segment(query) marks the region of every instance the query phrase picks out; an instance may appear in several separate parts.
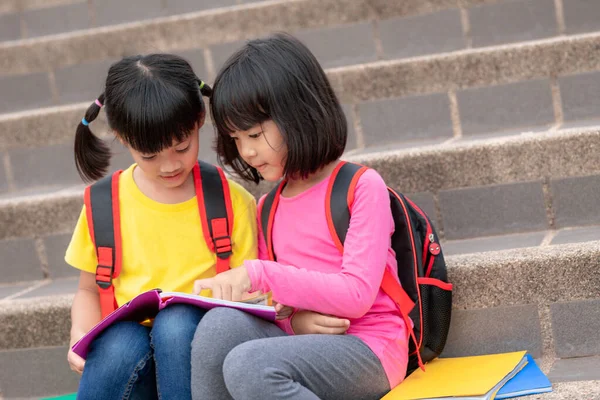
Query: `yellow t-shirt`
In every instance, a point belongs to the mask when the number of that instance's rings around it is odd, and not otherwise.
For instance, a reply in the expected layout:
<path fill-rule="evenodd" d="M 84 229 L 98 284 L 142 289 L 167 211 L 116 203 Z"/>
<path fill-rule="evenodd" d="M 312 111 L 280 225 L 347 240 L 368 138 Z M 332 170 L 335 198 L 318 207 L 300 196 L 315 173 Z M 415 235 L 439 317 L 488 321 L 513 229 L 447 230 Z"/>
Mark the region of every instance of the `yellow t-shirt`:
<path fill-rule="evenodd" d="M 174 204 L 165 204 L 154 201 L 143 194 L 134 182 L 133 176 L 134 164 L 121 174 L 119 182 L 119 197 L 122 244 L 122 269 L 119 277 L 113 280 L 117 305 L 123 304 L 142 292 L 156 288 L 166 291 L 192 292 L 194 280 L 211 277 L 216 274 L 216 255 L 209 250 L 204 238 L 196 197 L 182 203 Z M 257 258 L 256 202 L 253 196 L 237 183 L 229 180 L 234 218 L 232 237 L 233 254 L 230 259 L 231 268 L 240 266 L 244 260 Z M 84 206 L 64 258 L 70 266 L 95 274 L 97 263 L 96 251 L 89 234 L 86 212 Z"/>

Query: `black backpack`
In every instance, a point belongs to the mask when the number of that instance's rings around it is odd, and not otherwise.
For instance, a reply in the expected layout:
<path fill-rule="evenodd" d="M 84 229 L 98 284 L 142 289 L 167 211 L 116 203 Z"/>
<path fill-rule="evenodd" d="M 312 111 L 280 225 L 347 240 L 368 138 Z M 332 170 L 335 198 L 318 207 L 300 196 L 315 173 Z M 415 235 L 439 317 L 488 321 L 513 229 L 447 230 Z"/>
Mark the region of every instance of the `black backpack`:
<path fill-rule="evenodd" d="M 406 197 L 388 187 L 395 230 L 392 236 L 392 247 L 396 255 L 400 285 L 392 274 L 386 271 L 381 287 L 398 305 L 412 338 L 409 342 L 409 357 L 407 374 L 440 355 L 445 345 L 449 329 L 452 305 L 452 284 L 448 282 L 446 266 L 437 234 L 429 218 L 419 207 Z M 343 252 L 343 245 L 349 225 L 354 189 L 360 177 L 368 168 L 360 165 L 347 162 L 340 162 L 332 174 L 326 198 L 326 213 L 331 234 L 338 248 Z M 281 191 L 285 185 L 285 180 L 267 195 L 260 210 L 261 224 L 270 259 L 275 260 L 272 239 L 272 226 Z M 411 321 L 414 326 L 411 330 Z"/>

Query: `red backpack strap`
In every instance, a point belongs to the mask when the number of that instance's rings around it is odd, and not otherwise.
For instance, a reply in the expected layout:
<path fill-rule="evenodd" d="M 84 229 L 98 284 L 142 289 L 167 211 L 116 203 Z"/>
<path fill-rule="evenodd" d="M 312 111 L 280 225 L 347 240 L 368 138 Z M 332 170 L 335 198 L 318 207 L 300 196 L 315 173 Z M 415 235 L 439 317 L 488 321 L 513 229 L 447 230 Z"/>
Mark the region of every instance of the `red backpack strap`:
<path fill-rule="evenodd" d="M 103 319 L 118 307 L 115 298 L 113 280 L 119 276 L 121 270 L 122 258 L 119 201 L 119 177 L 122 171 L 117 171 L 111 176 L 105 177 L 85 189 L 84 200 L 90 237 L 96 249 L 98 264 L 96 268 L 96 283 L 99 289 L 101 310 Z"/>
<path fill-rule="evenodd" d="M 217 255 L 216 272 L 220 273 L 230 269 L 230 258 L 232 254 L 232 247 L 231 234 L 233 230 L 234 219 L 229 184 L 221 168 L 200 160 L 193 170 L 194 181 L 200 216 L 205 240 L 209 249 Z"/>
<path fill-rule="evenodd" d="M 354 199 L 354 192 L 359 179 L 368 168 L 361 165 L 342 161 L 336 167 L 332 173 L 327 191 L 325 208 L 326 212 L 327 221 L 331 236 L 339 250 L 343 253 L 344 244 L 350 222 L 351 210 Z M 397 303 L 408 330 L 417 347 L 419 345 L 412 329 L 411 330 L 412 322 L 409 315 L 415 305 L 414 302 L 402 287 L 395 276 L 386 268 L 382 281 L 381 288 L 385 293 Z"/>
<path fill-rule="evenodd" d="M 258 212 L 260 216 L 261 228 L 268 252 L 269 258 L 272 261 L 276 261 L 276 256 L 274 252 L 272 237 L 272 233 L 275 214 L 279 201 L 282 190 L 285 186 L 286 182 L 282 181 L 278 186 L 271 190 L 264 200 L 259 206 Z"/>

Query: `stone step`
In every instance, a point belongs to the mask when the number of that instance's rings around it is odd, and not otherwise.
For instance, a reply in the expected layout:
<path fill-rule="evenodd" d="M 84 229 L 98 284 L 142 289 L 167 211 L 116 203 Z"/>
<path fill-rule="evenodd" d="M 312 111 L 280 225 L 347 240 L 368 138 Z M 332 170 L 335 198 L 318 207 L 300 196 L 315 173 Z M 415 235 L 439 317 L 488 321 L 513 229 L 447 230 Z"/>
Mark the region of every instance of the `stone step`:
<path fill-rule="evenodd" d="M 449 279 L 454 285 L 454 308 L 450 333 L 444 355 L 449 356 L 475 355 L 518 350 L 527 350 L 536 358 L 553 382 L 567 382 L 557 384 L 554 398 L 577 389 L 589 390 L 587 383 L 581 385 L 568 382 L 600 380 L 600 322 L 599 277 L 592 272 L 600 268 L 600 242 L 569 244 L 464 255 L 448 255 Z M 75 391 L 76 377 L 70 376 L 64 360 L 70 325 L 71 294 L 0 301 L 0 370 L 31 371 L 11 375 L 3 388 L 5 395 L 29 397 L 37 395 Z M 48 386 L 33 388 L 23 384 L 23 379 L 33 374 L 40 378 L 36 381 Z"/>
<path fill-rule="evenodd" d="M 0 41 L 28 36 L 34 38 L 5 43 L 6 47 L 29 57 L 19 64 L 13 56 L 0 73 L 23 73 L 17 66 L 27 65 L 27 71 L 46 71 L 45 66 L 63 66 L 94 60 L 117 58 L 132 51 L 144 52 L 159 49 L 184 50 L 232 42 L 283 29 L 295 32 L 313 43 L 322 42 L 325 34 L 330 42 L 340 40 L 350 32 L 355 37 L 345 37 L 345 49 L 333 46 L 338 51 L 349 51 L 348 44 L 359 37 L 361 47 L 370 49 L 361 58 L 384 59 L 405 57 L 553 37 L 600 30 L 600 24 L 593 16 L 600 8 L 596 3 L 575 0 L 556 5 L 550 0 L 460 0 L 413 0 L 390 2 L 385 0 L 271 1 L 244 0 L 204 1 L 167 0 L 162 5 L 156 0 L 144 3 L 144 13 L 130 14 L 138 0 L 104 1 L 98 4 L 88 3 L 87 16 L 83 0 L 69 0 L 54 4 L 33 4 L 36 7 L 0 5 L 0 14 L 6 27 L 0 34 Z M 115 22 L 131 22 L 115 26 L 94 28 L 106 21 L 85 21 L 91 19 L 105 19 L 104 14 Z M 361 32 L 351 29 L 341 32 L 335 26 L 354 25 L 365 24 Z M 161 18 L 160 15 L 200 10 L 220 6 L 207 11 Z M 103 48 L 100 53 L 91 51 L 81 52 L 76 50 L 86 45 Z M 59 50 L 61 56 L 41 51 L 46 46 Z M 65 31 L 92 28 L 59 35 L 51 34 Z"/>
<path fill-rule="evenodd" d="M 0 301 L 19 300 L 30 298 L 52 296 L 60 294 L 72 294 L 76 292 L 79 272 L 64 262 L 64 254 L 70 238 L 70 232 L 35 241 L 19 240 L 7 241 L 4 249 L 5 265 L 3 279 L 0 283 Z M 542 247 L 552 245 L 593 242 L 600 238 L 600 225 L 576 228 L 568 228 L 551 231 L 542 231 L 484 237 L 472 239 L 452 240 L 441 240 L 445 256 L 454 256 L 517 249 Z"/>
<path fill-rule="evenodd" d="M 286 29 L 296 33 L 309 44 L 325 67 L 338 67 L 387 60 L 378 63 L 392 62 L 394 70 L 385 69 L 398 81 L 390 91 L 390 82 L 382 82 L 383 75 L 372 76 L 379 67 L 358 70 L 361 80 L 342 79 L 351 86 L 343 85 L 350 101 L 356 96 L 362 100 L 374 90 L 385 90 L 391 97 L 406 93 L 426 93 L 428 85 L 438 85 L 434 92 L 448 92 L 446 80 L 452 77 L 450 89 L 460 89 L 484 84 L 507 83 L 525 79 L 543 79 L 589 71 L 591 66 L 597 66 L 596 50 L 592 43 L 596 34 L 561 36 L 545 40 L 500 46 L 470 48 L 462 46 L 432 51 L 426 54 L 444 53 L 399 65 L 396 60 L 423 54 L 405 54 L 395 48 L 413 47 L 419 49 L 427 46 L 414 46 L 419 40 L 395 30 L 414 29 L 396 16 L 406 14 L 403 2 L 343 1 L 296 0 L 292 1 L 268 1 L 176 17 L 31 40 L 0 44 L 0 92 L 12 94 L 0 103 L 0 113 L 91 100 L 101 92 L 106 70 L 110 63 L 128 54 L 153 51 L 178 52 L 190 59 L 199 76 L 210 82 L 215 72 L 240 41 L 276 30 Z M 385 35 L 372 33 L 389 25 L 389 40 L 383 40 Z M 439 24 L 418 22 L 413 25 L 428 29 Z M 461 21 L 459 9 L 440 11 L 453 12 L 457 22 Z M 444 38 L 444 44 L 449 40 L 443 32 L 433 36 Z M 509 7 L 516 2 L 503 2 L 496 5 Z M 223 33 L 221 26 L 228 26 Z"/>
<path fill-rule="evenodd" d="M 76 392 L 79 378 L 68 368 L 65 355 L 67 351 L 67 346 L 7 351 L 0 351 L 0 364 L 5 364 L 5 360 L 10 359 L 6 364 L 10 365 L 12 373 L 3 383 L 4 399 L 37 400 L 42 396 L 56 396 Z M 600 380 L 597 375 L 581 366 L 580 363 L 590 364 L 597 369 L 600 368 L 599 361 L 593 357 L 585 358 L 561 360 L 555 360 L 537 359 L 537 363 L 555 363 L 560 366 L 563 362 L 577 361 L 575 366 L 571 367 L 567 373 L 579 375 L 590 375 L 596 378 L 573 380 L 565 381 L 563 376 L 556 377 L 550 374 L 548 378 L 552 381 L 553 393 L 522 397 L 526 400 L 600 400 Z M 36 382 L 34 387 L 31 382 Z"/>
<path fill-rule="evenodd" d="M 453 325 L 446 350 L 449 356 L 464 354 L 481 354 L 487 351 L 508 351 L 517 347 L 527 348 L 535 357 L 552 353 L 562 358 L 600 355 L 600 329 L 594 328 L 600 320 L 599 310 L 600 278 L 594 271 L 600 268 L 600 241 L 585 242 L 447 256 L 450 281 L 455 285 Z M 47 285 L 46 291 L 31 292 L 18 298 L 3 299 L 0 313 L 0 350 L 8 349 L 66 345 L 68 338 L 69 310 L 76 279 L 56 280 L 63 287 Z M 491 321 L 504 321 L 490 332 Z M 507 334 L 510 340 L 492 340 Z M 61 320 L 60 324 L 52 323 L 52 320 Z"/>
<path fill-rule="evenodd" d="M 565 242 L 598 235 L 597 230 L 589 225 L 600 225 L 597 190 L 600 174 L 597 156 L 600 145 L 600 130 L 590 129 L 515 136 L 367 154 L 358 154 L 347 158 L 370 166 L 378 170 L 389 185 L 410 196 L 431 216 L 441 237 L 461 251 L 480 248 L 493 250 L 509 248 L 520 242 L 522 246 Z M 0 199 L 0 251 L 4 273 L 0 283 L 8 283 L 66 277 L 62 258 L 81 208 L 83 185 L 61 189 L 47 188 L 39 193 L 10 193 Z M 257 197 L 269 190 L 269 184 L 256 185 L 245 184 Z M 493 236 L 513 234 L 501 240 Z"/>
<path fill-rule="evenodd" d="M 0 284 L 0 301 L 19 300 L 65 294 L 73 294 L 77 289 L 79 272 L 64 262 L 64 254 L 70 239 L 70 233 L 60 234 L 33 241 L 23 240 L 5 241 L 4 253 L 3 278 Z M 600 236 L 600 225 L 580 228 L 569 228 L 553 231 L 543 231 L 485 237 L 473 239 L 451 240 L 441 240 L 445 256 L 451 256 L 535 247 L 576 243 L 581 244 L 598 240 Z"/>
<path fill-rule="evenodd" d="M 118 58 L 134 52 L 189 50 L 238 41 L 279 30 L 298 31 L 307 30 L 309 35 L 312 30 L 347 24 L 365 24 L 367 40 L 371 48 L 375 48 L 373 35 L 369 30 L 371 21 L 382 19 L 421 14 L 450 7 L 456 8 L 456 2 L 431 0 L 427 1 L 410 0 L 401 3 L 378 0 L 328 0 L 324 1 L 306 0 L 289 1 L 275 0 L 254 2 L 231 7 L 223 7 L 196 13 L 133 22 L 125 24 L 27 40 L 2 43 L 0 49 L 8 55 L 0 68 L 0 74 L 21 74 L 25 72 L 37 72 L 80 63 Z M 46 52 L 48 46 L 62 53 L 61 58 Z M 28 57 L 19 62 L 15 55 Z M 83 48 L 88 48 L 84 55 L 78 51 Z M 476 3 L 470 0 L 465 3 Z"/>
<path fill-rule="evenodd" d="M 591 380 L 589 381 L 561 382 L 553 384 L 553 392 L 544 394 L 524 397 L 521 399 L 528 400 L 596 400 L 600 399 L 600 380 Z"/>
<path fill-rule="evenodd" d="M 0 300 L 8 300 L 47 296 L 62 293 L 75 293 L 77 282 L 78 272 L 64 262 L 64 254 L 70 238 L 70 232 L 61 234 L 34 240 L 7 240 L 3 248 L 5 257 L 3 278 L 0 284 Z M 457 240 L 441 240 L 445 256 L 449 256 L 524 248 L 573 243 L 582 243 L 598 240 L 600 236 L 600 225 L 547 231 L 537 231 L 524 233 L 473 238 Z"/>
<path fill-rule="evenodd" d="M 471 50 L 427 57 L 362 64 L 327 71 L 340 97 L 349 122 L 348 151 L 370 152 L 398 145 L 410 146 L 449 141 L 460 141 L 510 133 L 530 131 L 538 132 L 598 123 L 600 103 L 596 94 L 600 86 L 600 58 L 597 53 L 600 46 L 600 33 L 513 45 Z M 78 179 L 74 171 L 71 152 L 74 131 L 85 110 L 100 90 L 101 85 L 84 95 L 89 102 L 0 115 L 0 150 L 4 151 L 4 162 L 0 164 L 0 191 L 40 184 L 27 174 L 28 169 L 21 164 L 40 162 L 53 164 L 67 174 L 55 173 L 43 181 L 71 182 Z M 209 123 L 202 128 L 201 140 L 202 157 L 215 159 L 210 146 L 214 132 Z M 94 122 L 93 129 L 97 134 L 106 135 L 107 130 L 103 112 L 98 122 Z M 18 95 L 38 97 L 38 92 L 22 90 Z M 84 77 L 104 75 L 86 69 Z M 49 157 L 58 152 L 62 157 Z M 69 82 L 77 80 L 69 74 Z M 80 88 L 73 93 L 85 93 Z"/>
<path fill-rule="evenodd" d="M 224 8 L 238 4 L 242 4 L 243 0 L 197 0 L 193 1 L 179 0 L 153 0 L 147 1 L 125 0 L 95 0 L 89 1 L 85 0 L 23 1 L 5 1 L 0 6 L 0 21 L 7 25 L 0 33 L 0 41 L 18 40 L 45 37 L 51 35 L 63 34 L 76 31 L 80 32 L 93 28 L 99 28 L 178 15 L 212 9 Z M 245 3 L 257 2 L 255 0 L 246 0 Z"/>

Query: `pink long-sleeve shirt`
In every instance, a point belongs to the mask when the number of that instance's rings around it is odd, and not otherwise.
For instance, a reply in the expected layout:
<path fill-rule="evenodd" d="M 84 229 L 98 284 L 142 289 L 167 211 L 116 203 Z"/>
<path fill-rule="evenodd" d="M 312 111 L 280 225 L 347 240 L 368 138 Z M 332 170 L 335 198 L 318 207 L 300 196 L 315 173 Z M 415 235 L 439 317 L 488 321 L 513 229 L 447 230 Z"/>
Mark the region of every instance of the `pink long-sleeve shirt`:
<path fill-rule="evenodd" d="M 391 269 L 396 277 L 397 263 L 391 245 L 391 236 L 395 230 L 391 213 L 389 197 L 384 180 L 373 170 L 369 170 L 360 177 L 356 187 L 349 228 L 345 241 L 343 255 L 339 252 L 329 232 L 325 211 L 325 200 L 329 178 L 294 197 L 281 197 L 275 216 L 273 228 L 273 243 L 278 262 L 268 261 L 268 254 L 263 235 L 259 232 L 259 260 L 249 260 L 245 262 L 252 285 L 252 290 L 272 291 L 274 300 L 289 306 L 350 319 L 350 327 L 346 333 L 360 337 L 380 359 L 392 389 L 405 378 L 408 354 L 407 329 L 398 309 L 393 300 L 380 289 L 385 268 Z M 294 334 L 288 324 L 280 324 L 288 333 Z"/>

